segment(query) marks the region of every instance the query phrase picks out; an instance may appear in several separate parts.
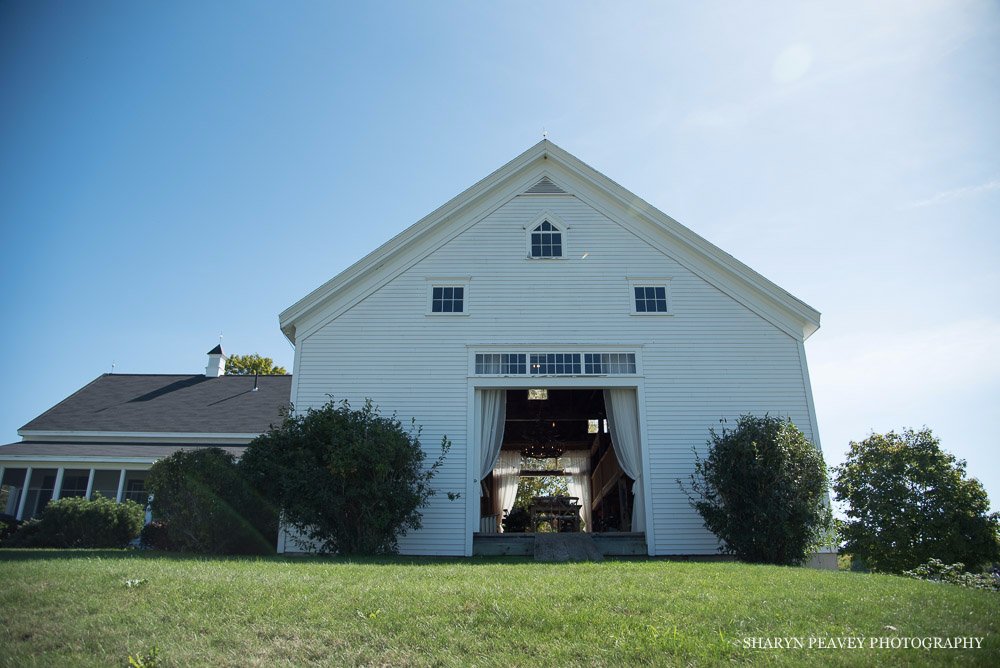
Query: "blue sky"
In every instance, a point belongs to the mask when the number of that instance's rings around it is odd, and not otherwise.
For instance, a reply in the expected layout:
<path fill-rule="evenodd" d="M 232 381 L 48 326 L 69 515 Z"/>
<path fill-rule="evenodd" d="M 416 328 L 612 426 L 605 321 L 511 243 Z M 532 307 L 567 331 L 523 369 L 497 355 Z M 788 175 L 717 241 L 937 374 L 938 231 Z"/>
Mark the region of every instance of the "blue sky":
<path fill-rule="evenodd" d="M 806 342 L 824 450 L 831 465 L 840 462 L 850 440 L 893 428 L 928 425 L 988 488 L 995 508 L 1000 504 L 1000 441 L 994 424 L 1000 403 L 1000 6 L 996 2 L 656 3 L 623 8 L 619 3 L 260 3 L 8 2 L 0 5 L 0 303 L 7 380 L 0 404 L 1 442 L 16 441 L 16 428 L 104 371 L 198 373 L 221 330 L 229 352 L 261 352 L 290 367 L 294 352 L 277 328 L 277 313 L 372 249 L 540 139 L 544 127 L 552 140 L 823 312 L 823 328 Z"/>

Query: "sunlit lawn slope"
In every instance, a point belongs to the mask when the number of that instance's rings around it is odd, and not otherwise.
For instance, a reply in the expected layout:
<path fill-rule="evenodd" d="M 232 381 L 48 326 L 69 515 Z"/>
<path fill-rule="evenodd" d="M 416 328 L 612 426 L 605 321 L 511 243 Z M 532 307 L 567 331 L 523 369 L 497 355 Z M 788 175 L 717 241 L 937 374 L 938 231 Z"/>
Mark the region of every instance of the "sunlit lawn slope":
<path fill-rule="evenodd" d="M 128 656 L 158 647 L 162 665 L 264 666 L 279 665 L 459 665 L 504 666 L 744 664 L 785 665 L 1000 665 L 1000 595 L 894 577 L 722 563 L 631 561 L 573 564 L 537 564 L 531 561 L 394 559 L 359 562 L 298 558 L 253 560 L 204 559 L 109 551 L 0 551 L 0 663 L 13 666 L 126 665 Z M 981 650 L 765 650 L 743 647 L 743 638 L 754 637 L 985 636 Z"/>

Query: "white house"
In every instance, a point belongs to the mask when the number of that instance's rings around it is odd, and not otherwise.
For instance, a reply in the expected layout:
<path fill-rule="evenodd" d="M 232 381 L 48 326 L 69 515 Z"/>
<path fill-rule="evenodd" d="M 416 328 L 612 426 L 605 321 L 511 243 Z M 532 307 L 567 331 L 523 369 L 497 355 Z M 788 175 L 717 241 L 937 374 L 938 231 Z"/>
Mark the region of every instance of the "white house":
<path fill-rule="evenodd" d="M 282 421 L 282 410 L 288 405 L 291 376 L 223 376 L 225 355 L 220 345 L 209 352 L 206 371 L 199 374 L 103 374 L 19 429 L 22 441 L 0 446 L 0 512 L 23 520 L 36 516 L 49 500 L 73 496 L 92 498 L 96 494 L 119 500 L 130 499 L 145 505 L 148 496 L 144 485 L 148 470 L 156 460 L 181 450 L 218 446 L 238 457 L 253 438 Z"/>
<path fill-rule="evenodd" d="M 423 527 L 399 543 L 406 554 L 467 555 L 482 551 L 513 501 L 525 451 L 558 456 L 586 532 L 637 537 L 649 555 L 715 555 L 718 545 L 677 484 L 693 471 L 693 448 L 704 449 L 709 429 L 746 412 L 788 416 L 820 447 L 803 342 L 820 326 L 817 311 L 551 142 L 541 141 L 281 313 L 279 326 L 296 348 L 290 399 L 297 410 L 322 405 L 331 396 L 359 404 L 366 398 L 423 426 L 423 442 L 432 456 L 442 435 L 454 444 L 434 485 L 441 491 L 424 511 Z M 281 550 L 297 550 L 295 539 L 282 535 Z"/>

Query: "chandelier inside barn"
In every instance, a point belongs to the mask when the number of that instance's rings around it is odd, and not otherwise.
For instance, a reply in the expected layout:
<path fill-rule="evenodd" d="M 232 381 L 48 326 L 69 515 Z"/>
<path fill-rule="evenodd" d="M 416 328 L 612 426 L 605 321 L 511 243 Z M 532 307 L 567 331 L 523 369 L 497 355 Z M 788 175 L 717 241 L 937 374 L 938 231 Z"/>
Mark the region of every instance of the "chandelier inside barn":
<path fill-rule="evenodd" d="M 565 446 L 559 442 L 556 430 L 556 422 L 540 419 L 532 426 L 527 435 L 529 444 L 523 448 L 522 453 L 525 457 L 539 459 L 558 458 L 565 452 Z"/>

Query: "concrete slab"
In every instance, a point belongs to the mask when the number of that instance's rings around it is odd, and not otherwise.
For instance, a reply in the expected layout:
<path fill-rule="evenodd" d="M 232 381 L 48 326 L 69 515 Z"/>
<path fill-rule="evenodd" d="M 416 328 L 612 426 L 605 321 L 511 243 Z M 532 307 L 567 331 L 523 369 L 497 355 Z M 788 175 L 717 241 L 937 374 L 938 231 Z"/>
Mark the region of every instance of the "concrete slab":
<path fill-rule="evenodd" d="M 536 561 L 556 562 L 577 561 L 603 561 L 603 555 L 590 535 L 583 533 L 535 533 L 534 538 L 534 557 Z"/>

